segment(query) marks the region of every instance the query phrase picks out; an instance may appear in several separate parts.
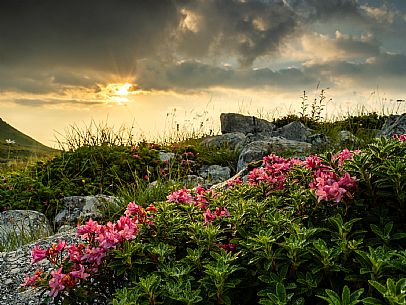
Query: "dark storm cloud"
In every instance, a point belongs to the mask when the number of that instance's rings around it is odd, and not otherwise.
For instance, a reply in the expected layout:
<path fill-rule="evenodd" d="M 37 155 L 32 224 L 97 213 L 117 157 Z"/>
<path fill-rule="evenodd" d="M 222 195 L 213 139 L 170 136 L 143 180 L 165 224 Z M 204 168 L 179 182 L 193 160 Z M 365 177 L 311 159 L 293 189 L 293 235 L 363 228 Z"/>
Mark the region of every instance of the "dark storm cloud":
<path fill-rule="evenodd" d="M 159 0 L 138 1 L 124 0 L 68 0 L 64 1 L 46 0 L 6 0 L 1 2 L 0 19 L 0 58 L 2 63 L 12 65 L 78 66 L 101 70 L 120 70 L 132 65 L 135 59 L 157 52 L 161 44 L 169 34 L 167 30 L 177 25 L 178 21 L 177 10 L 171 1 Z"/>
<path fill-rule="evenodd" d="M 234 69 L 227 67 L 219 67 L 195 61 L 184 61 L 168 66 L 160 66 L 153 63 L 145 63 L 139 68 L 140 78 L 140 86 L 144 89 L 161 89 L 165 90 L 169 89 L 178 90 L 196 90 L 214 87 L 247 88 L 271 87 L 294 88 L 301 88 L 308 85 L 317 83 L 317 79 L 304 75 L 299 69 L 284 69 L 276 71 L 267 68 L 255 69 L 248 68 L 240 69 Z"/>
<path fill-rule="evenodd" d="M 341 61 L 330 62 L 328 63 L 309 66 L 303 72 L 307 75 L 323 75 L 330 79 L 338 79 L 343 77 L 352 79 L 358 85 L 362 85 L 366 87 L 373 88 L 378 85 L 393 89 L 399 89 L 400 84 L 402 89 L 406 80 L 406 55 L 382 53 L 375 57 L 369 58 L 366 62 L 358 63 L 353 63 Z"/>
<path fill-rule="evenodd" d="M 241 88 L 264 86 L 301 86 L 319 78 L 313 74 L 309 76 L 296 69 L 284 69 L 277 71 L 267 68 L 256 70 L 250 69 L 255 60 L 277 55 L 281 46 L 290 39 L 306 31 L 309 24 L 331 20 L 363 20 L 367 17 L 362 13 L 358 1 L 352 0 L 152 0 L 2 0 L 0 8 L 0 91 L 11 90 L 35 93 L 54 92 L 64 92 L 64 87 L 75 86 L 92 88 L 98 83 L 106 82 L 110 75 L 132 75 L 146 89 L 201 89 L 218 86 Z M 337 48 L 375 57 L 379 52 L 379 42 L 344 39 L 337 41 Z M 241 65 L 234 69 L 215 65 L 224 58 L 236 58 Z M 180 58 L 185 61 L 177 63 Z"/>

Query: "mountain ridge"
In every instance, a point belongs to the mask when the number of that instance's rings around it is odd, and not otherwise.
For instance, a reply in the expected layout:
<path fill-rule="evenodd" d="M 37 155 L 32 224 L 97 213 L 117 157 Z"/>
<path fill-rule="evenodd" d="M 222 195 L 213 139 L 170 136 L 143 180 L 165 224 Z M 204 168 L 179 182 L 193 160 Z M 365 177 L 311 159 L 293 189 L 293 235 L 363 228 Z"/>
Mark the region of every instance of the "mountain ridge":
<path fill-rule="evenodd" d="M 14 127 L 9 124 L 0 117 L 0 163 L 4 163 L 8 161 L 17 159 L 24 160 L 30 157 L 38 157 L 45 156 L 57 151 L 57 150 L 47 146 L 20 131 Z"/>

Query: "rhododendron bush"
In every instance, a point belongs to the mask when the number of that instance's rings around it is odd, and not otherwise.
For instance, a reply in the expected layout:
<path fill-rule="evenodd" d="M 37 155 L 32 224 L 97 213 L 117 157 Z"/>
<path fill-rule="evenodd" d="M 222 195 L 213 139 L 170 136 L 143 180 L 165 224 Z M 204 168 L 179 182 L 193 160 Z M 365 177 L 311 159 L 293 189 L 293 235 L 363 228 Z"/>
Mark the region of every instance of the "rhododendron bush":
<path fill-rule="evenodd" d="M 45 248 L 36 245 L 32 252 L 33 264 L 47 259 L 54 267 L 49 271 L 39 270 L 27 277 L 23 285 L 45 289 L 48 295 L 55 303 L 78 304 L 108 303 L 117 304 L 323 304 L 327 291 L 358 290 L 357 296 L 371 302 L 384 302 L 389 296 L 374 288 L 390 281 L 401 282 L 406 278 L 405 227 L 405 157 L 406 147 L 403 135 L 390 140 L 380 140 L 362 151 L 345 150 L 320 156 L 314 155 L 301 158 L 285 158 L 271 154 L 263 158 L 262 164 L 243 177 L 238 177 L 227 182 L 225 189 L 208 189 L 201 186 L 191 189 L 185 187 L 169 192 L 166 202 L 144 203 L 129 202 L 118 221 L 103 224 L 91 219 L 78 227 L 77 235 L 82 242 L 69 244 L 62 240 Z M 401 300 L 402 289 L 399 297 L 394 290 L 393 299 Z"/>

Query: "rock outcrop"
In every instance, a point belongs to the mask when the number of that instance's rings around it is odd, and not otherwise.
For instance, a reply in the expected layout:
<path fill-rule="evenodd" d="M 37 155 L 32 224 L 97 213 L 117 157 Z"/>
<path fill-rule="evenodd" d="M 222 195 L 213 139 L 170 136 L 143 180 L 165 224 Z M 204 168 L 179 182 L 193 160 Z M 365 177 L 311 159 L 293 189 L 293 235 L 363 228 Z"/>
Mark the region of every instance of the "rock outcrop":
<path fill-rule="evenodd" d="M 401 134 L 406 134 L 406 113 L 401 114 L 403 115 L 390 115 L 387 119 L 381 130 L 378 134 L 377 136 L 380 137 L 382 136 L 387 137 L 391 137 L 396 134 L 398 135 Z"/>
<path fill-rule="evenodd" d="M 20 247 L 24 241 L 34 235 L 38 238 L 45 238 L 53 234 L 53 231 L 48 220 L 45 215 L 37 211 L 25 210 L 11 210 L 7 211 L 3 211 L 0 215 L 0 245 L 9 245 L 11 242 L 13 247 Z"/>
<path fill-rule="evenodd" d="M 119 200 L 117 197 L 102 195 L 97 195 L 95 196 L 76 196 L 66 197 L 62 199 L 63 208 L 55 217 L 54 221 L 55 225 L 59 228 L 63 225 L 72 225 L 76 226 L 79 221 L 83 221 L 89 218 L 97 219 L 102 215 L 101 211 L 107 208 L 112 205 L 117 206 L 119 205 Z"/>
<path fill-rule="evenodd" d="M 41 296 L 41 291 L 30 288 L 22 290 L 20 286 L 23 282 L 26 274 L 31 276 L 37 268 L 42 268 L 45 270 L 49 270 L 52 266 L 45 260 L 32 265 L 31 260 L 31 251 L 38 242 L 43 248 L 64 239 L 69 244 L 77 240 L 74 230 L 62 233 L 54 235 L 43 240 L 22 246 L 15 251 L 7 252 L 0 252 L 0 305 L 24 305 L 53 304 L 53 302 L 46 302 L 46 294 Z"/>
<path fill-rule="evenodd" d="M 220 116 L 221 128 L 221 132 L 224 134 L 236 132 L 240 132 L 244 134 L 252 133 L 265 132 L 273 131 L 275 129 L 275 125 L 263 119 L 257 118 L 254 116 L 247 116 L 235 113 L 222 113 Z"/>
<path fill-rule="evenodd" d="M 260 160 L 264 156 L 273 152 L 284 150 L 287 150 L 302 153 L 310 149 L 312 145 L 308 143 L 290 140 L 278 137 L 274 137 L 264 141 L 258 141 L 252 142 L 245 146 L 240 155 L 238 161 L 237 167 L 237 171 L 241 171 L 246 167 L 249 162 Z"/>

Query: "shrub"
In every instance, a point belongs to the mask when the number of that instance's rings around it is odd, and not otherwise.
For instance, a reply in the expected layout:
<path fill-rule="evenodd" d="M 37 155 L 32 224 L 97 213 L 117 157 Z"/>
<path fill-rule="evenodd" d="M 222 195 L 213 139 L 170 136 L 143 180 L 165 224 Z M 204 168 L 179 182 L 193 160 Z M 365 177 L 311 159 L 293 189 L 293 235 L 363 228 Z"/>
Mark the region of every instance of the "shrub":
<path fill-rule="evenodd" d="M 36 285 L 48 290 L 56 303 L 90 304 L 82 295 L 103 298 L 115 304 L 214 304 L 321 304 L 325 301 L 329 304 L 376 304 L 388 301 L 392 304 L 401 304 L 404 300 L 404 279 L 406 275 L 405 224 L 399 217 L 399 208 L 404 208 L 404 183 L 393 183 L 394 179 L 404 179 L 404 173 L 397 164 L 404 159 L 405 142 L 381 139 L 361 152 L 343 151 L 337 154 L 310 157 L 305 160 L 287 159 L 272 155 L 264 158 L 262 167 L 249 173 L 248 183 L 230 182 L 229 188 L 220 192 L 198 188 L 193 190 L 183 189 L 168 194 L 168 202 L 157 202 L 152 206 L 142 207 L 130 202 L 124 215 L 115 223 L 101 225 L 90 220 L 77 230 L 84 240 L 83 246 L 54 245 L 47 249 L 34 249 L 34 258 L 53 258 L 53 252 L 74 252 L 79 248 L 79 256 L 61 255 L 63 261 L 50 273 L 38 273 L 26 280 L 26 285 Z M 400 194 L 389 199 L 387 191 Z"/>

